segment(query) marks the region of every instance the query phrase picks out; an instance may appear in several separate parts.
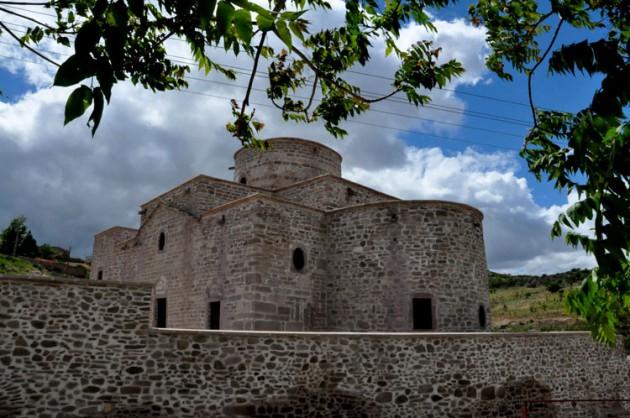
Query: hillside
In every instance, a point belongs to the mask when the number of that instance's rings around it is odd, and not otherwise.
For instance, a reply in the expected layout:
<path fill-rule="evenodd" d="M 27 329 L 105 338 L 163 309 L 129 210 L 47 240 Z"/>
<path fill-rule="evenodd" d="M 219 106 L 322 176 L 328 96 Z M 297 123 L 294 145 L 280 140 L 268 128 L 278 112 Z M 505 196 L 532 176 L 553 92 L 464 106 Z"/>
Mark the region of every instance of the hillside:
<path fill-rule="evenodd" d="M 574 315 L 567 312 L 563 302 L 565 289 L 576 286 L 589 274 L 589 270 L 581 269 L 574 269 L 566 272 L 548 275 L 512 275 L 489 272 L 490 297 L 492 312 L 492 324 L 493 330 L 502 331 L 550 331 L 573 330 L 586 330 L 585 324 Z"/>
<path fill-rule="evenodd" d="M 27 259 L 8 256 L 0 254 L 0 275 L 47 275 L 46 270 Z"/>
<path fill-rule="evenodd" d="M 89 277 L 89 264 L 74 262 L 69 263 L 52 260 L 48 260 L 37 258 L 15 257 L 0 254 L 0 276 L 7 275 L 24 275 L 47 276 L 53 276 L 77 278 L 85 278 Z"/>

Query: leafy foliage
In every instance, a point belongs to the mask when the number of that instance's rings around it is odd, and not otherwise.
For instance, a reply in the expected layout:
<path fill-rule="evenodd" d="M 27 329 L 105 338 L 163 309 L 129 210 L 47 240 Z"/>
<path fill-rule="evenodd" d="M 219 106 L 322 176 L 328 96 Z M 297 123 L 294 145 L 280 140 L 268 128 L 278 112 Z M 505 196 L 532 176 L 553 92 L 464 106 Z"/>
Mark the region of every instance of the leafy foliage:
<path fill-rule="evenodd" d="M 559 189 L 577 193 L 580 200 L 558 218 L 552 229 L 552 237 L 564 236 L 568 244 L 581 247 L 595 256 L 598 267 L 583 283 L 581 287 L 567 295 L 569 309 L 587 319 L 595 338 L 610 343 L 614 342 L 619 318 L 627 315 L 630 310 L 630 150 L 630 127 L 626 113 L 630 96 L 630 9 L 624 0 L 597 1 L 593 0 L 550 1 L 548 11 L 539 11 L 540 3 L 532 0 L 481 0 L 470 9 L 474 21 L 488 27 L 488 38 L 493 50 L 486 64 L 501 78 L 511 79 L 512 75 L 506 70 L 506 63 L 515 70 L 528 75 L 534 123 L 521 153 L 538 179 L 547 178 Z M 532 75 L 550 53 L 548 69 L 551 74 L 574 74 L 579 71 L 588 75 L 602 77 L 601 86 L 594 92 L 591 104 L 575 114 L 535 109 L 531 95 Z M 554 43 L 563 24 L 588 31 L 588 39 L 554 49 Z M 547 22 L 557 20 L 549 45 L 543 51 L 539 45 L 539 36 L 553 30 Z M 604 37 L 593 41 L 589 38 L 605 33 Z M 592 225 L 591 233 L 579 228 Z"/>
<path fill-rule="evenodd" d="M 113 85 L 126 79 L 155 91 L 178 89 L 188 86 L 185 77 L 190 67 L 175 64 L 166 54 L 165 41 L 173 36 L 186 41 L 199 68 L 207 72 L 218 71 L 230 79 L 236 78 L 234 72 L 213 61 L 206 52 L 208 46 L 223 47 L 228 54 L 248 54 L 253 60 L 249 88 L 242 103 L 232 105 L 234 119 L 226 128 L 246 146 L 261 146 L 256 137 L 263 125 L 248 108 L 252 84 L 261 57 L 272 60 L 268 70 L 270 78 L 268 97 L 282 112 L 285 119 L 307 122 L 323 120 L 327 129 L 337 137 L 346 133 L 339 125 L 348 118 L 367 111 L 371 104 L 402 91 L 413 104 L 420 105 L 430 101 L 423 91 L 443 85 L 464 71 L 457 61 L 437 62 L 440 50 L 427 41 L 413 45 L 407 52 L 395 46 L 401 27 L 412 20 L 434 31 L 426 7 L 443 7 L 449 3 L 444 0 L 399 0 L 383 4 L 374 0 L 346 0 L 345 22 L 342 26 L 310 33 L 311 23 L 305 18 L 310 11 L 332 9 L 327 0 L 271 0 L 267 8 L 249 0 L 160 0 L 156 3 L 137 0 L 53 0 L 42 4 L 54 10 L 58 19 L 52 26 L 30 19 L 28 23 L 35 23 L 20 40 L 23 46 L 35 45 L 47 35 L 66 47 L 72 45 L 69 36 L 74 35 L 74 54 L 60 65 L 53 84 L 61 86 L 77 86 L 68 99 L 65 112 L 65 124 L 91 110 L 88 123 L 94 134 L 98 128 L 105 104 L 110 102 Z M 365 97 L 358 87 L 343 79 L 343 73 L 355 65 L 366 65 L 370 58 L 370 47 L 376 38 L 385 39 L 388 54 L 396 54 L 402 64 L 396 75 L 390 94 L 382 98 Z M 309 77 L 316 78 L 307 102 L 294 98 L 297 90 L 306 87 Z M 276 51 L 267 45 L 268 37 L 275 37 L 284 46 Z"/>
<path fill-rule="evenodd" d="M 37 244 L 26 224 L 26 218 L 21 216 L 12 220 L 8 227 L 4 230 L 0 236 L 0 253 L 15 256 L 26 256 L 30 257 L 38 255 L 38 249 Z"/>

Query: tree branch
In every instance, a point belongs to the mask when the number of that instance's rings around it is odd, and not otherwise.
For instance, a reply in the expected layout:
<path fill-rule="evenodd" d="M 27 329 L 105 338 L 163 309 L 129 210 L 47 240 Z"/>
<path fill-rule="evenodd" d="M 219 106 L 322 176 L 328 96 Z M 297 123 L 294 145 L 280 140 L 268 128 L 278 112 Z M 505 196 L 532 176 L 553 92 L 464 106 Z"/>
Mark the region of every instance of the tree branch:
<path fill-rule="evenodd" d="M 292 49 L 314 72 L 318 77 L 323 79 L 331 83 L 341 90 L 348 94 L 354 98 L 368 104 L 376 103 L 385 100 L 394 95 L 402 90 L 401 88 L 397 88 L 388 94 L 384 96 L 371 99 L 366 98 L 354 92 L 346 87 L 342 84 L 336 79 L 330 77 L 315 66 L 309 58 L 302 52 L 293 45 Z M 281 39 L 278 35 L 274 29 L 274 33 Z"/>
<path fill-rule="evenodd" d="M 23 15 L 19 13 L 12 11 L 2 7 L 0 7 L 0 11 L 25 19 L 35 23 L 46 28 L 50 30 L 55 31 L 55 29 L 48 25 L 29 16 Z"/>
<path fill-rule="evenodd" d="M 317 75 L 315 75 L 315 79 L 314 80 L 313 85 L 308 103 L 304 109 L 304 113 L 307 120 L 308 122 L 310 119 L 308 112 L 311 106 L 316 92 L 319 79 Z"/>
<path fill-rule="evenodd" d="M 537 127 L 538 123 L 537 124 L 536 108 L 534 104 L 533 98 L 532 87 L 533 76 L 538 67 L 541 65 L 552 48 L 556 40 L 564 20 L 561 17 L 558 25 L 555 30 L 552 38 L 548 46 L 539 60 L 535 64 L 532 68 L 528 73 L 528 95 L 530 107 L 534 123 L 534 127 Z M 539 23 L 543 20 L 539 20 Z"/>
<path fill-rule="evenodd" d="M 249 99 L 255 77 L 257 71 L 258 63 L 260 58 L 261 52 L 263 48 L 266 37 L 267 32 L 263 30 L 256 54 L 254 58 L 254 61 L 252 70 L 248 84 L 246 94 L 242 103 L 240 117 L 242 119 L 246 108 L 249 104 Z"/>
<path fill-rule="evenodd" d="M 26 44 L 21 41 L 19 37 L 12 32 L 3 22 L 0 22 L 0 27 L 1 27 L 20 44 L 20 46 L 25 48 L 46 61 L 60 68 L 60 64 L 47 57 L 38 51 Z"/>

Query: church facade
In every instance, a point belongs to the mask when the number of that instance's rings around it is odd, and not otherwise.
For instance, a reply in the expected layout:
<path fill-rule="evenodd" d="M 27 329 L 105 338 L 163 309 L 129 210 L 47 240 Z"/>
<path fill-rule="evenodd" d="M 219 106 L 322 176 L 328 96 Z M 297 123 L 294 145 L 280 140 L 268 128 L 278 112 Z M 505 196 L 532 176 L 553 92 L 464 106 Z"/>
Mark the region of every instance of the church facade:
<path fill-rule="evenodd" d="M 489 327 L 489 297 L 481 211 L 463 204 L 439 201 L 406 201 L 341 178 L 341 155 L 320 143 L 294 138 L 273 138 L 267 151 L 241 149 L 235 153 L 234 182 L 200 175 L 141 205 L 139 229 L 113 227 L 95 235 L 91 279 L 154 284 L 153 322 L 157 327 L 210 329 L 308 331 L 480 331 Z"/>

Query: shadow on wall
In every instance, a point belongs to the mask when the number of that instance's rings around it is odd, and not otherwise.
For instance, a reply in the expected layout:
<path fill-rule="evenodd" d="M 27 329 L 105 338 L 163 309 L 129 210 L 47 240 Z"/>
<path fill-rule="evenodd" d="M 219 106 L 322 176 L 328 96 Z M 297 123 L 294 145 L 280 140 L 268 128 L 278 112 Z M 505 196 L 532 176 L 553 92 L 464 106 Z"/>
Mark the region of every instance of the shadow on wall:
<path fill-rule="evenodd" d="M 502 385 L 485 387 L 481 391 L 481 400 L 475 405 L 473 417 L 512 418 L 518 418 L 522 417 L 523 405 L 526 400 L 550 400 L 552 391 L 549 387 L 542 384 L 533 378 L 529 377 L 524 379 L 509 380 Z M 529 406 L 528 418 L 554 418 L 559 415 L 555 404 L 543 403 L 536 403 Z"/>
<path fill-rule="evenodd" d="M 281 398 L 261 400 L 256 402 L 239 405 L 232 405 L 224 407 L 222 412 L 224 416 L 252 417 L 262 418 L 299 417 L 303 416 L 316 417 L 323 417 L 372 418 L 383 417 L 382 412 L 376 402 L 364 398 L 356 394 L 335 390 L 325 390 L 313 392 L 301 387 L 291 389 L 285 397 Z"/>

